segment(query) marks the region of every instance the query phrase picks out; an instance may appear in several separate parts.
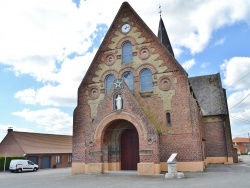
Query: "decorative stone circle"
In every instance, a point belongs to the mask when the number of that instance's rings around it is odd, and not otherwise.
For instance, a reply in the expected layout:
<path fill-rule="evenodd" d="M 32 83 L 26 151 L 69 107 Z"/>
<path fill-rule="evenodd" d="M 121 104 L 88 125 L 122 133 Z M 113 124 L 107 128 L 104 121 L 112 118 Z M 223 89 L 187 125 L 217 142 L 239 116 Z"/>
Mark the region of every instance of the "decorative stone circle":
<path fill-rule="evenodd" d="M 148 47 L 143 47 L 139 49 L 139 51 L 138 55 L 140 59 L 144 60 L 148 58 L 149 58 L 149 57 L 151 53 Z"/>
<path fill-rule="evenodd" d="M 106 65 L 110 66 L 114 64 L 116 60 L 116 55 L 114 53 L 110 53 L 106 55 L 105 61 Z"/>
<path fill-rule="evenodd" d="M 93 100 L 98 98 L 100 94 L 100 92 L 98 88 L 96 87 L 92 87 L 90 90 L 89 95 L 91 100 L 92 99 Z"/>
<path fill-rule="evenodd" d="M 148 144 L 152 144 L 153 143 L 153 139 L 152 138 L 148 138 L 147 141 Z"/>
<path fill-rule="evenodd" d="M 170 89 L 172 84 L 171 80 L 167 77 L 165 76 L 164 76 L 160 78 L 158 82 L 158 85 L 159 89 L 164 90 L 162 91 L 166 91 Z"/>

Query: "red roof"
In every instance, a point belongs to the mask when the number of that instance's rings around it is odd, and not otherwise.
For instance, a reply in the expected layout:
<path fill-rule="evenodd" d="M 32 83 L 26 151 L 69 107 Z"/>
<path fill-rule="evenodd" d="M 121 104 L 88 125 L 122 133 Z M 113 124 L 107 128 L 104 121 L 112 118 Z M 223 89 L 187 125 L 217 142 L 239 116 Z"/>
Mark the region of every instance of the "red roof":
<path fill-rule="evenodd" d="M 10 131 L 12 132 L 8 133 L 1 143 L 0 146 L 0 156 L 4 154 L 5 151 L 9 155 L 14 156 L 18 154 L 20 155 L 21 153 L 30 154 L 45 154 L 68 153 L 72 153 L 72 136 L 66 135 L 44 134 L 36 133 L 22 132 Z"/>
<path fill-rule="evenodd" d="M 232 141 L 236 143 L 240 143 L 241 141 L 241 143 L 245 142 L 249 142 L 250 139 L 249 138 L 237 137 L 232 140 Z"/>

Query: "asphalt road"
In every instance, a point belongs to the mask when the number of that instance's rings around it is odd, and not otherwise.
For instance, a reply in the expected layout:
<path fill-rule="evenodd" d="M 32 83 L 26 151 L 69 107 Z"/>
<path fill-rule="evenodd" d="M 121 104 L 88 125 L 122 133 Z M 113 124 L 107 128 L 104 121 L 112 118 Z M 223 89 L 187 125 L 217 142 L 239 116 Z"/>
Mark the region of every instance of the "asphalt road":
<path fill-rule="evenodd" d="M 45 187 L 50 188 L 88 188 L 129 188 L 137 188 L 144 187 L 142 188 L 181 187 L 190 187 L 194 188 L 196 187 L 209 188 L 213 187 L 218 188 L 246 188 L 250 187 L 250 156 L 240 156 L 239 158 L 243 161 L 237 164 L 229 165 L 217 164 L 209 165 L 204 172 L 185 172 L 186 179 L 165 179 L 164 174 L 153 176 L 140 176 L 133 172 L 129 171 L 111 172 L 103 174 L 91 174 L 71 175 L 71 168 L 54 169 L 40 170 L 36 172 L 10 173 L 11 172 L 0 172 L 0 188 L 24 188 L 30 187 L 41 188 Z"/>

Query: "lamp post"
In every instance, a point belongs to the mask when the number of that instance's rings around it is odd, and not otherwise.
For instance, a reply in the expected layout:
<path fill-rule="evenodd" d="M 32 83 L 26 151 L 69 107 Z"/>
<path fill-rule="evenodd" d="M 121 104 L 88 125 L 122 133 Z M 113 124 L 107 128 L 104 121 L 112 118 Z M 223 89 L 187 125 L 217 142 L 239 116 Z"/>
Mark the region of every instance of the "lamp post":
<path fill-rule="evenodd" d="M 6 153 L 5 151 L 5 155 L 4 166 L 4 172 L 5 172 L 6 160 L 7 151 Z"/>

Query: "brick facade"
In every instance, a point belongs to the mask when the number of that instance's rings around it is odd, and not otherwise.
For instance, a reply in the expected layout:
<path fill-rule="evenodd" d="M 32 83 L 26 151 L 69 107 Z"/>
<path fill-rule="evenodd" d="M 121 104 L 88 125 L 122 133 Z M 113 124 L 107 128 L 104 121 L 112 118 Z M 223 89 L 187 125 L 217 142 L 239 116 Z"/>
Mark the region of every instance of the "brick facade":
<path fill-rule="evenodd" d="M 221 140 L 225 140 L 220 126 L 212 123 L 208 123 L 203 126 L 204 117 L 202 117 L 200 107 L 191 88 L 187 74 L 183 68 L 169 52 L 126 1 L 122 5 L 91 64 L 78 90 L 78 103 L 74 113 L 73 136 L 73 173 L 85 173 L 90 171 L 88 166 L 95 164 L 96 171 L 114 170 L 119 170 L 120 162 L 120 138 L 123 131 L 129 128 L 135 128 L 139 136 L 139 143 L 140 163 L 137 165 L 142 169 L 144 164 L 152 164 L 155 174 L 159 172 L 158 168 L 163 169 L 160 164 L 166 162 L 172 153 L 178 153 L 177 160 L 183 164 L 194 162 L 204 162 L 207 155 L 215 156 L 219 153 L 223 156 L 227 156 L 227 151 L 225 148 L 225 142 L 221 144 Z M 146 68 L 152 72 L 153 91 L 148 92 L 141 92 L 140 81 L 140 77 L 141 71 Z M 126 63 L 122 63 L 122 46 L 125 41 L 130 41 L 132 45 L 133 61 Z M 110 91 L 106 93 L 106 77 L 111 74 L 122 82 L 121 88 L 112 85 Z M 130 91 L 128 87 L 122 78 L 123 73 L 129 71 L 133 74 L 134 82 L 134 92 Z M 123 106 L 121 110 L 116 110 L 115 105 L 115 96 L 121 93 Z M 127 33 L 121 33 L 121 26 L 128 22 L 131 26 L 131 30 Z M 220 146 L 213 151 L 213 147 L 218 143 L 212 139 L 214 133 Z M 171 125 L 168 125 L 166 114 L 170 113 Z M 215 131 L 210 132 L 210 129 L 213 125 L 220 133 Z M 109 164 L 108 167 L 100 167 L 100 164 L 105 164 Z M 118 167 L 113 168 L 114 164 L 118 164 Z M 205 135 L 209 131 L 211 135 Z M 206 138 L 209 142 L 206 146 Z M 80 170 L 80 166 L 86 168 Z"/>

